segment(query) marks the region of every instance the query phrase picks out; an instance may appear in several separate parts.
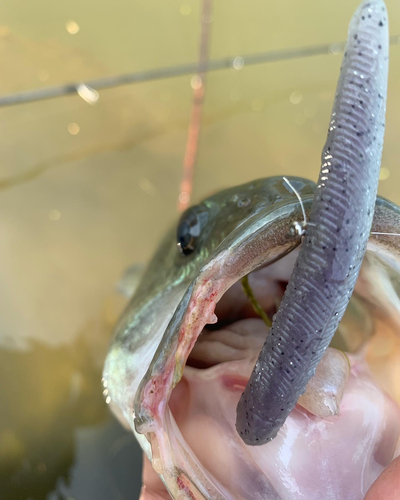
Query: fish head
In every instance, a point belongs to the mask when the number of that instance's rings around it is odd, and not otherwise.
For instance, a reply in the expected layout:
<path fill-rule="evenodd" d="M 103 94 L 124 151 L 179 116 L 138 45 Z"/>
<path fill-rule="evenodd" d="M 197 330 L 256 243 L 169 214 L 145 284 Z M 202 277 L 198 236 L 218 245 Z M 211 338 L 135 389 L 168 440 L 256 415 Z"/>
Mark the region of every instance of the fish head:
<path fill-rule="evenodd" d="M 266 261 L 271 261 L 295 248 L 300 240 L 290 235 L 291 224 L 301 218 L 301 208 L 289 185 L 280 176 L 254 181 L 239 187 L 227 189 L 208 198 L 185 212 L 178 223 L 168 231 L 147 267 L 131 301 L 115 327 L 115 336 L 105 365 L 105 390 L 113 394 L 111 406 L 123 409 L 126 420 L 132 422 L 133 402 L 140 407 L 140 399 L 137 395 L 140 383 L 145 376 L 149 377 L 158 358 L 163 366 L 166 361 L 169 349 L 173 351 L 179 343 L 177 326 L 183 319 L 188 299 L 196 281 L 203 275 L 205 266 L 213 266 L 226 255 L 231 255 L 231 263 L 238 254 L 233 246 L 251 249 L 250 240 L 256 241 L 258 234 L 264 235 L 263 228 L 268 227 L 272 236 L 278 227 L 280 234 L 279 244 L 270 244 Z M 315 184 L 301 178 L 290 178 L 306 207 L 312 200 Z M 243 264 L 243 275 L 247 273 L 246 264 Z M 191 238 L 185 244 L 182 238 Z M 262 264 L 265 259 L 255 259 Z M 189 242 L 192 249 L 186 248 Z M 248 241 L 243 247 L 243 240 Z"/>
<path fill-rule="evenodd" d="M 328 376 L 324 383 L 324 395 L 311 396 L 323 409 L 300 402 L 291 413 L 275 440 L 258 448 L 245 446 L 235 429 L 236 406 L 248 380 L 269 329 L 254 312 L 240 284 L 240 279 L 249 274 L 249 281 L 263 308 L 273 317 L 290 276 L 302 237 L 295 229 L 303 223 L 303 209 L 308 218 L 316 187 L 313 182 L 298 178 L 273 177 L 259 180 L 215 194 L 187 210 L 165 237 L 147 267 L 135 293 L 117 325 L 104 370 L 103 384 L 112 410 L 134 434 L 173 498 L 225 499 L 242 498 L 301 498 L 317 498 L 327 483 L 332 483 L 333 499 L 354 488 L 363 493 L 392 458 L 399 433 L 400 410 L 374 380 L 361 354 L 375 334 L 377 320 L 389 324 L 397 336 L 400 321 L 397 292 L 400 281 L 400 247 L 392 236 L 372 235 L 359 281 L 349 307 L 332 344 L 348 352 L 345 363 L 335 368 L 334 355 L 327 364 Z M 398 232 L 400 225 L 400 208 L 382 198 L 377 199 L 373 232 Z M 346 362 L 351 367 L 339 407 L 332 409 L 336 399 L 325 398 L 333 379 L 346 371 Z M 348 473 L 339 482 L 335 476 L 346 454 L 349 462 Z M 319 481 L 311 474 L 304 480 L 304 470 L 308 468 L 318 472 Z M 359 444 L 367 441 L 364 452 L 370 454 L 366 463 Z"/>

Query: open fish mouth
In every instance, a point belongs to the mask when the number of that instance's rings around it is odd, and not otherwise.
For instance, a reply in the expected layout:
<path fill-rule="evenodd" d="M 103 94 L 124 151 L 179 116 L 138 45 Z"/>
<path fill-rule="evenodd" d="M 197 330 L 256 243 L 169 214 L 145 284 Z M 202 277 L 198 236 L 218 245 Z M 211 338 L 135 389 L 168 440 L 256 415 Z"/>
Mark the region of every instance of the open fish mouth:
<path fill-rule="evenodd" d="M 162 355 L 161 367 L 157 358 L 141 385 L 135 405 L 137 431 L 149 433 L 161 467 L 159 471 L 173 497 L 214 498 L 322 498 L 328 487 L 332 498 L 361 498 L 379 474 L 392 461 L 400 429 L 400 412 L 398 406 L 376 385 L 361 353 L 372 331 L 363 330 L 364 338 L 356 348 L 354 356 L 329 349 L 325 355 L 325 367 L 313 377 L 318 389 L 305 394 L 291 413 L 275 439 L 270 443 L 258 448 L 245 446 L 235 429 L 236 409 L 240 397 L 246 387 L 261 348 L 268 334 L 268 328 L 262 320 L 254 317 L 237 280 L 250 271 L 250 282 L 264 309 L 271 315 L 282 297 L 282 288 L 288 280 L 294 263 L 291 255 L 274 265 L 253 271 L 276 257 L 268 248 L 271 239 L 268 229 L 263 232 L 244 239 L 247 243 L 231 252 L 217 253 L 201 271 L 194 281 L 193 288 L 178 327 L 175 346 Z M 367 303 L 356 294 L 352 300 Z M 354 342 L 350 331 L 349 343 Z M 207 331 L 207 323 L 214 325 Z M 267 256 L 263 263 L 260 255 Z M 369 313 L 364 312 L 366 322 Z"/>
<path fill-rule="evenodd" d="M 341 349 L 329 348 L 311 387 L 292 411 L 274 440 L 260 447 L 246 447 L 235 428 L 236 408 L 269 329 L 253 310 L 239 280 L 248 274 L 251 288 L 263 310 L 271 317 L 275 314 L 292 271 L 301 239 L 291 229 L 304 219 L 299 201 L 283 178 L 277 177 L 257 181 L 219 193 L 185 213 L 179 225 L 201 213 L 205 224 L 190 254 L 185 256 L 177 251 L 175 231 L 167 237 L 147 269 L 129 307 L 120 322 L 116 338 L 108 356 L 104 374 L 105 383 L 113 410 L 133 430 L 173 498 L 248 499 L 322 498 L 329 487 L 332 498 L 362 498 L 372 483 L 394 457 L 400 429 L 400 412 L 396 403 L 377 384 L 365 361 L 369 343 L 379 334 L 378 327 L 384 323 L 394 339 L 398 338 L 400 314 L 396 289 L 399 285 L 400 253 L 395 237 L 382 235 L 371 236 L 364 265 L 349 308 L 331 344 Z M 372 232 L 398 233 L 400 228 L 400 208 L 378 197 Z M 300 196 L 308 218 L 316 186 L 309 181 L 289 177 L 288 181 Z M 236 214 L 231 226 L 226 222 L 231 213 Z"/>
<path fill-rule="evenodd" d="M 131 428 L 171 496 L 176 499 L 361 499 L 395 455 L 400 429 L 400 406 L 378 385 L 371 374 L 366 359 L 372 364 L 369 346 L 383 329 L 392 338 L 391 354 L 400 352 L 399 335 L 400 244 L 394 235 L 400 234 L 400 208 L 376 195 L 383 141 L 387 81 L 388 39 L 386 10 L 382 0 L 363 1 L 352 20 L 317 186 L 301 178 L 278 177 L 263 179 L 217 193 L 184 213 L 176 229 L 168 233 L 150 263 L 130 303 L 116 327 L 116 334 L 105 364 L 103 384 L 107 398 L 116 414 Z M 255 315 L 239 282 L 248 279 L 247 294 L 263 320 Z M 385 389 L 393 390 L 386 375 Z"/>

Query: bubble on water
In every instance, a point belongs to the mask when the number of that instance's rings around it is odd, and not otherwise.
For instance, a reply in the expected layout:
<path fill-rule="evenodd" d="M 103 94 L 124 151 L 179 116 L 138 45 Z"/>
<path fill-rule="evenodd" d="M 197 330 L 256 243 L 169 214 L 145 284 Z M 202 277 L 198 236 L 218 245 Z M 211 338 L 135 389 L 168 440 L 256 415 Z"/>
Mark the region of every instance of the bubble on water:
<path fill-rule="evenodd" d="M 291 93 L 289 99 L 292 104 L 298 104 L 302 101 L 303 97 L 302 93 L 299 91 L 295 91 Z"/>
<path fill-rule="evenodd" d="M 194 75 L 191 79 L 191 86 L 193 90 L 198 90 L 203 86 L 203 82 L 202 78 L 198 75 Z"/>
<path fill-rule="evenodd" d="M 99 93 L 94 89 L 85 84 L 82 83 L 78 85 L 77 84 L 76 88 L 78 95 L 86 102 L 91 105 L 96 105 L 99 99 Z"/>
<path fill-rule="evenodd" d="M 380 171 L 379 178 L 380 181 L 384 181 L 388 179 L 390 176 L 390 170 L 386 167 L 382 167 Z"/>
<path fill-rule="evenodd" d="M 244 61 L 243 57 L 239 56 L 237 56 L 233 61 L 232 65 L 234 69 L 239 70 L 241 70 L 244 66 Z"/>
<path fill-rule="evenodd" d="M 41 82 L 44 82 L 48 80 L 49 76 L 49 72 L 45 70 L 42 70 L 38 72 L 38 77 Z"/>
<path fill-rule="evenodd" d="M 186 16 L 190 15 L 192 11 L 192 9 L 190 5 L 186 4 L 182 4 L 180 8 L 180 11 L 181 15 Z"/>
<path fill-rule="evenodd" d="M 72 35 L 76 34 L 80 31 L 80 27 L 76 21 L 72 20 L 68 20 L 65 25 L 67 32 Z"/>
<path fill-rule="evenodd" d="M 179 196 L 179 202 L 184 205 L 188 204 L 190 200 L 190 196 L 189 193 L 185 192 L 181 192 Z"/>
<path fill-rule="evenodd" d="M 69 133 L 72 135 L 77 135 L 80 131 L 80 127 L 77 123 L 73 122 L 71 123 L 69 123 L 67 128 Z"/>
<path fill-rule="evenodd" d="M 56 209 L 53 209 L 48 212 L 48 218 L 52 221 L 56 221 L 60 220 L 61 216 L 61 212 L 60 211 Z"/>
<path fill-rule="evenodd" d="M 343 50 L 343 46 L 340 44 L 338 44 L 334 43 L 329 46 L 329 53 L 333 55 L 339 55 Z"/>

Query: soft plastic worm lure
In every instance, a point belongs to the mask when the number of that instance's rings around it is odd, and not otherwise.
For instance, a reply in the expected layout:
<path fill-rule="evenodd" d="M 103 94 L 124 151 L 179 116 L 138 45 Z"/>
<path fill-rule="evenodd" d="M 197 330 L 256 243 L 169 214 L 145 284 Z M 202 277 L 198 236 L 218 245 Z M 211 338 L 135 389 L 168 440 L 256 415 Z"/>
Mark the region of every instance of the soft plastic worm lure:
<path fill-rule="evenodd" d="M 370 233 L 377 191 L 384 132 L 385 106 L 388 65 L 388 25 L 385 4 L 380 0 L 370 1 L 364 0 L 354 15 L 349 28 L 348 37 L 327 139 L 322 155 L 322 166 L 303 244 L 285 294 L 272 326 L 249 381 L 238 405 L 236 427 L 245 443 L 251 445 L 262 444 L 274 438 L 308 383 L 331 340 L 344 313 L 356 282 Z"/>

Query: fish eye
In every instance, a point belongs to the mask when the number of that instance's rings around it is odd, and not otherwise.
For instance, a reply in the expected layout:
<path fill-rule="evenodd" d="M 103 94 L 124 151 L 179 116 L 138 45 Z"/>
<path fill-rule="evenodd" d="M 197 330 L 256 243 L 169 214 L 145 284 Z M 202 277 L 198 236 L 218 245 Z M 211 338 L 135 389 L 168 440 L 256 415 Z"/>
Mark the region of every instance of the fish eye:
<path fill-rule="evenodd" d="M 188 255 L 195 250 L 197 241 L 208 217 L 206 212 L 201 210 L 197 205 L 188 209 L 183 215 L 179 223 L 177 230 L 177 244 L 179 251 L 185 255 Z"/>

